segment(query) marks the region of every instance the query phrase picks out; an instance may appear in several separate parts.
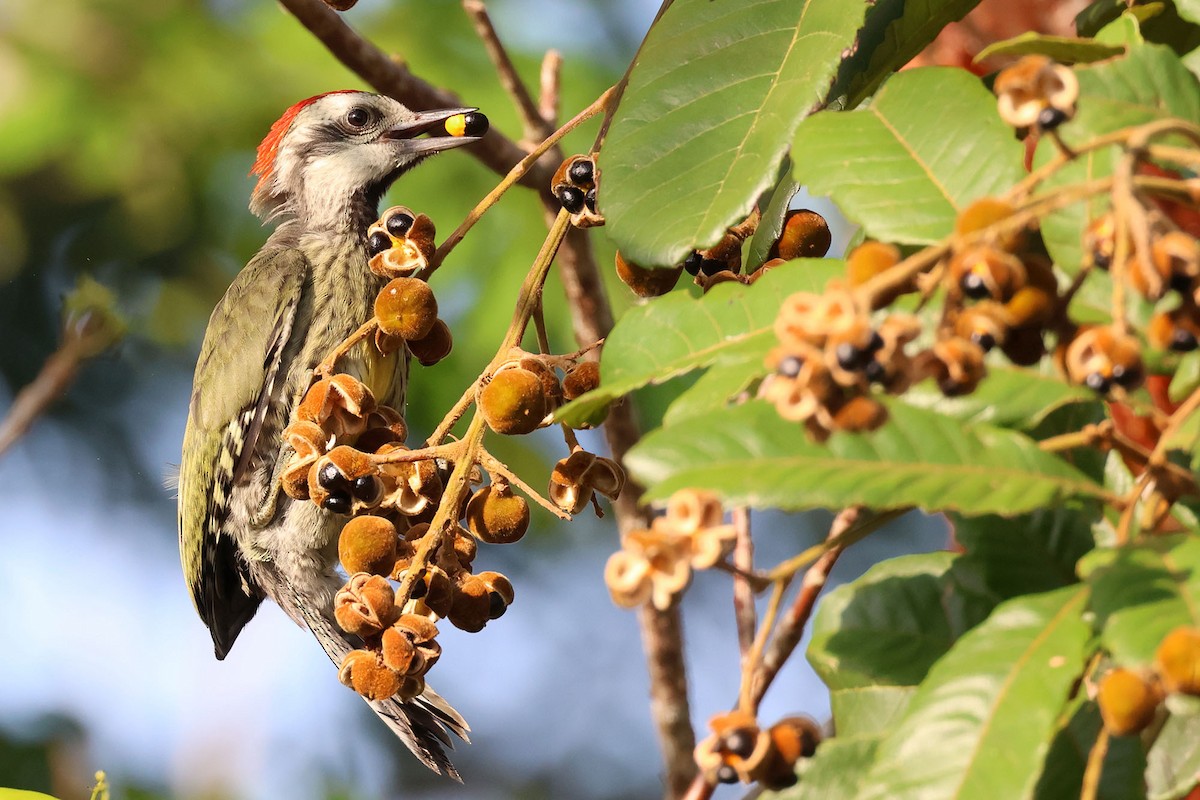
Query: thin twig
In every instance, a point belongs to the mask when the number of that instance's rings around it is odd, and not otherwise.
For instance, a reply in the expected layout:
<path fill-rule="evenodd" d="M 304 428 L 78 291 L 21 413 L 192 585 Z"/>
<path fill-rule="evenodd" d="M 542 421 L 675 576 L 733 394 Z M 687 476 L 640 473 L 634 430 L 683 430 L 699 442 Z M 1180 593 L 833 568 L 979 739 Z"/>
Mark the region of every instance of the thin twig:
<path fill-rule="evenodd" d="M 0 456 L 9 449 L 57 399 L 65 393 L 74 381 L 80 367 L 89 354 L 76 338 L 67 337 L 58 349 L 47 358 L 37 376 L 17 393 L 7 414 L 0 422 Z"/>
<path fill-rule="evenodd" d="M 814 608 L 818 597 L 826 584 L 830 571 L 847 545 L 843 543 L 835 545 L 825 552 L 805 573 L 798 593 L 790 608 L 780 621 L 750 683 L 751 701 L 756 709 L 769 687 L 800 641 Z M 837 541 L 844 533 L 857 525 L 866 511 L 863 507 L 857 506 L 843 509 L 832 521 L 826 541 Z"/>
<path fill-rule="evenodd" d="M 472 21 L 496 70 L 501 84 L 513 101 L 521 118 L 526 141 L 538 141 L 544 139 L 553 129 L 539 110 L 498 36 L 484 3 L 479 0 L 463 0 L 463 7 Z"/>
<path fill-rule="evenodd" d="M 562 56 L 558 51 L 552 49 L 547 51 L 542 62 L 540 72 L 539 114 L 551 130 L 556 126 L 559 117 Z"/>
<path fill-rule="evenodd" d="M 754 588 L 748 578 L 736 576 L 733 582 L 733 600 L 739 647 L 744 669 L 755 636 L 757 619 Z M 731 516 L 736 534 L 736 538 L 732 555 L 734 567 L 748 573 L 753 571 L 753 541 L 750 534 L 750 512 L 747 507 L 741 506 L 733 509 Z"/>
<path fill-rule="evenodd" d="M 452 408 L 444 417 L 427 441 L 428 445 L 440 444 L 449 434 L 453 428 L 474 402 L 479 384 L 478 377 L 466 389 Z"/>
<path fill-rule="evenodd" d="M 1103 764 L 1108 750 L 1109 740 L 1109 733 L 1106 728 L 1102 728 L 1090 752 L 1083 777 L 1080 800 L 1096 800 L 1103 770 Z"/>
<path fill-rule="evenodd" d="M 485 450 L 479 453 L 479 462 L 482 467 L 494 476 L 499 475 L 518 488 L 538 504 L 562 520 L 571 520 L 571 515 L 556 506 L 534 489 L 514 472 Z"/>

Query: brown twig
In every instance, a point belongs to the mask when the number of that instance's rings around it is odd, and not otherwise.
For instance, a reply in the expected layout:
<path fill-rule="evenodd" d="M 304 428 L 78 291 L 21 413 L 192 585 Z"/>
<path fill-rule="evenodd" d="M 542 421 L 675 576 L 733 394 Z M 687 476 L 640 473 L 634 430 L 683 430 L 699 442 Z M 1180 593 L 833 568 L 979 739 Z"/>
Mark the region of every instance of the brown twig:
<path fill-rule="evenodd" d="M 744 669 L 754 639 L 757 621 L 754 587 L 746 577 L 735 576 L 733 584 L 733 600 L 739 647 Z M 750 510 L 746 507 L 737 507 L 732 510 L 732 520 L 736 534 L 736 538 L 732 555 L 734 566 L 740 570 L 751 573 L 753 569 L 753 543 L 750 533 Z"/>
<path fill-rule="evenodd" d="M 510 484 L 515 486 L 537 503 L 560 519 L 565 520 L 571 520 L 571 515 L 560 509 L 544 497 L 504 464 L 485 450 L 480 453 L 479 463 L 482 467 L 494 476 L 499 475 Z"/>
<path fill-rule="evenodd" d="M 474 25 L 495 68 L 501 84 L 513 101 L 521 118 L 525 139 L 529 141 L 539 141 L 545 138 L 553 129 L 542 114 L 516 70 L 492 23 L 484 3 L 479 0 L 463 0 L 463 6 Z"/>
<path fill-rule="evenodd" d="M 81 365 L 91 353 L 74 337 L 68 336 L 56 351 L 47 358 L 37 376 L 17 393 L 7 414 L 0 423 L 0 456 L 9 449 L 57 399 L 65 393 L 72 383 Z"/>
<path fill-rule="evenodd" d="M 559 115 L 561 72 L 563 61 L 561 54 L 555 50 L 548 50 L 543 58 L 540 71 L 539 113 L 551 130 L 556 126 Z"/>
<path fill-rule="evenodd" d="M 765 652 L 751 682 L 750 697 L 755 709 L 780 670 L 800 642 L 819 596 L 826 584 L 830 571 L 847 545 L 843 542 L 831 546 L 805 573 L 796 597 L 785 615 L 781 618 L 768 648 Z M 834 518 L 825 541 L 839 542 L 843 534 L 858 524 L 860 517 L 866 513 L 864 508 L 856 506 L 845 509 Z"/>

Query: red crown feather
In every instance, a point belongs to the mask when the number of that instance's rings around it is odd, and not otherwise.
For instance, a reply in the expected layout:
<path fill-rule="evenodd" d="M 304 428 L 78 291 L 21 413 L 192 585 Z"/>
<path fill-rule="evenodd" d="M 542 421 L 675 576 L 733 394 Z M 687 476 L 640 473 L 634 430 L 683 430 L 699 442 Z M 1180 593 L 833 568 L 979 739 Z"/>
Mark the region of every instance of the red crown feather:
<path fill-rule="evenodd" d="M 260 177 L 254 191 L 256 195 L 265 189 L 274 173 L 275 161 L 280 145 L 296 116 L 306 107 L 326 96 L 344 93 L 352 93 L 358 90 L 346 89 L 322 93 L 298 102 L 288 108 L 271 127 L 268 133 L 257 148 L 255 161 L 249 174 Z"/>

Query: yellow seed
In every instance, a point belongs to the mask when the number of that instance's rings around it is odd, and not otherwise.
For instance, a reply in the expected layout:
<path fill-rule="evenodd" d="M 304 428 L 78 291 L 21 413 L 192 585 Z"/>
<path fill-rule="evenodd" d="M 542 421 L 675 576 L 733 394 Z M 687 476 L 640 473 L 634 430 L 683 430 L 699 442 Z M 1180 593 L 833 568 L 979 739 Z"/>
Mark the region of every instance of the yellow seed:
<path fill-rule="evenodd" d="M 446 132 L 451 136 L 459 137 L 465 135 L 466 129 L 466 119 L 464 114 L 457 114 L 446 119 L 444 124 Z"/>

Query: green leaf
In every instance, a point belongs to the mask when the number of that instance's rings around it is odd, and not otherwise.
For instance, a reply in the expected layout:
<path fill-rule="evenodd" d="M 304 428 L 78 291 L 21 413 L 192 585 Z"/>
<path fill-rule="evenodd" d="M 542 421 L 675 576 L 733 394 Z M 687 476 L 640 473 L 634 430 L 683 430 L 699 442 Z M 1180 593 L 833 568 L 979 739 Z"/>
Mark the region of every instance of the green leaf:
<path fill-rule="evenodd" d="M 1062 505 L 1039 509 L 1029 514 L 1009 519 L 991 515 L 965 517 L 956 514 L 951 516 L 956 540 L 965 550 L 966 558 L 982 575 L 987 586 L 1001 597 L 1006 598 L 1060 588 L 1077 582 L 1075 564 L 1095 546 L 1091 526 L 1099 517 L 1099 508 L 1092 504 L 1084 507 Z"/>
<path fill-rule="evenodd" d="M 996 113 L 996 100 L 976 77 L 961 69 L 931 67 L 905 71 L 892 77 L 865 109 L 849 112 L 822 111 L 805 120 L 797 132 L 793 148 L 796 176 L 813 194 L 829 195 L 848 217 L 862 225 L 868 235 L 886 241 L 929 245 L 951 234 L 958 212 L 974 200 L 1005 191 L 1023 176 L 1022 147 Z"/>
<path fill-rule="evenodd" d="M 1124 15 L 1135 21 L 1143 21 L 1163 12 L 1164 2 L 1148 2 L 1131 8 L 1125 0 L 1097 0 L 1079 12 L 1075 19 L 1075 29 L 1079 36 L 1094 36 L 1115 20 Z"/>
<path fill-rule="evenodd" d="M 1096 741 L 1101 728 L 1101 719 L 1095 702 L 1089 701 L 1085 692 L 1080 692 L 1068 702 L 1059 717 L 1058 729 L 1045 756 L 1045 767 L 1032 796 L 1036 800 L 1056 800 L 1079 797 L 1090 752 Z M 1140 741 L 1137 737 L 1115 737 L 1109 740 L 1096 800 L 1138 800 L 1145 797 L 1143 778 L 1145 764 Z"/>
<path fill-rule="evenodd" d="M 798 784 L 779 793 L 766 793 L 761 796 L 767 800 L 843 800 L 856 797 L 859 785 L 873 761 L 881 737 L 847 737 L 840 734 L 822 743 L 802 774 Z"/>
<path fill-rule="evenodd" d="M 678 425 L 694 417 L 728 406 L 732 398 L 746 390 L 753 381 L 762 376 L 765 370 L 761 360 L 743 360 L 713 366 L 707 369 L 694 384 L 679 395 L 668 408 L 663 418 L 663 426 Z"/>
<path fill-rule="evenodd" d="M 1200 85 L 1170 49 L 1160 45 L 1131 45 L 1126 56 L 1093 65 L 1076 67 L 1080 85 L 1077 117 L 1060 128 L 1061 135 L 1068 144 L 1079 144 L 1119 129 L 1173 116 L 1189 120 L 1200 119 Z M 1048 250 L 1057 266 L 1073 276 L 1083 262 L 1081 239 L 1087 223 L 1101 215 L 1108 207 L 1107 195 L 1099 195 L 1049 214 L 1042 221 L 1042 233 Z M 1084 153 L 1045 182 L 1045 190 L 1082 183 L 1110 176 L 1119 150 L 1112 147 Z M 1059 153 L 1048 136 L 1039 143 L 1035 156 L 1035 167 L 1045 164 Z"/>
<path fill-rule="evenodd" d="M 862 736 L 881 735 L 887 732 L 904 713 L 915 691 L 915 685 L 902 686 L 890 685 L 866 685 L 839 688 L 831 692 L 831 709 L 838 736 Z M 956 625 L 971 625 L 981 620 L 961 613 L 951 621 Z M 980 605 L 975 613 L 983 615 L 990 609 Z M 955 636 L 961 631 L 952 630 Z M 810 660 L 813 652 L 810 648 Z"/>
<path fill-rule="evenodd" d="M 897 557 L 875 565 L 854 582 L 837 587 L 822 600 L 814 622 L 807 656 L 815 671 L 835 694 L 846 689 L 917 685 L 932 665 L 949 650 L 955 639 L 986 616 L 992 604 L 963 586 L 952 567 L 958 556 L 947 551 Z M 898 698 L 894 696 L 884 699 L 893 709 Z M 844 712 L 853 706 L 839 708 Z"/>
<path fill-rule="evenodd" d="M 767 273 L 751 286 L 731 282 L 718 285 L 698 299 L 681 292 L 672 293 L 630 310 L 619 320 L 607 338 L 601 358 L 601 386 L 559 409 L 555 418 L 572 423 L 589 418 L 613 400 L 650 383 L 660 383 L 694 369 L 720 363 L 762 363 L 767 352 L 778 343 L 773 331 L 773 322 L 784 299 L 797 291 L 821 291 L 830 277 L 844 273 L 844 262 L 833 259 L 799 259 Z"/>
<path fill-rule="evenodd" d="M 1181 625 L 1200 626 L 1200 539 L 1193 533 L 1152 539 L 1135 545 L 1094 551 L 1080 562 L 1080 572 L 1092 588 L 1092 608 L 1096 615 L 1096 627 L 1101 633 L 1101 642 L 1119 665 L 1132 666 L 1150 663 L 1158 645 L 1168 632 Z"/>
<path fill-rule="evenodd" d="M 833 96 L 846 95 L 843 107 L 854 108 L 877 89 L 886 78 L 908 62 L 936 38 L 947 24 L 959 20 L 978 4 L 979 0 L 877 0 L 868 11 L 864 24 L 858 35 L 854 54 L 845 60 L 839 72 Z"/>
<path fill-rule="evenodd" d="M 599 204 L 607 220 L 607 231 L 627 258 L 644 265 L 679 263 L 691 248 L 713 245 L 730 225 L 746 215 L 759 195 L 776 181 L 776 172 L 799 122 L 826 94 L 844 51 L 852 46 L 867 4 L 842 0 L 754 0 L 730 4 L 698 0 L 676 0 L 645 38 L 599 159 L 606 183 Z"/>
<path fill-rule="evenodd" d="M 923 408 L 934 409 L 943 414 L 971 423 L 985 422 L 1000 427 L 1029 431 L 1036 427 L 1058 408 L 1077 403 L 1097 403 L 1096 394 L 1085 388 L 1072 385 L 1057 377 L 1009 365 L 989 365 L 987 376 L 972 394 L 950 398 L 943 395 L 932 381 L 916 385 L 903 395 L 904 402 Z"/>
<path fill-rule="evenodd" d="M 1145 773 L 1149 800 L 1175 800 L 1186 797 L 1200 781 L 1200 715 L 1194 714 L 1188 715 L 1172 714 L 1166 722 L 1148 753 Z"/>
<path fill-rule="evenodd" d="M 1124 47 L 1097 41 L 1090 38 L 1055 36 L 1030 31 L 1009 39 L 993 43 L 986 47 L 975 56 L 974 62 L 978 63 L 992 56 L 1017 56 L 1029 54 L 1042 54 L 1062 63 L 1088 63 L 1113 57 L 1124 52 Z"/>
<path fill-rule="evenodd" d="M 0 800 L 55 800 L 55 798 L 49 795 L 33 791 L 12 789 L 0 788 Z"/>
<path fill-rule="evenodd" d="M 1188 353 L 1181 357 L 1170 383 L 1168 391 L 1168 398 L 1173 402 L 1180 403 L 1193 391 L 1200 386 L 1200 350 Z"/>
<path fill-rule="evenodd" d="M 744 272 L 749 274 L 767 261 L 771 249 L 781 236 L 786 215 L 789 209 L 789 204 L 800 188 L 800 184 L 791 177 L 790 161 L 785 159 L 783 163 L 784 175 L 774 188 L 765 208 L 758 226 L 749 243 L 745 258 Z"/>
<path fill-rule="evenodd" d="M 1037 783 L 1045 754 L 1054 735 L 1058 714 L 1083 666 L 1090 631 L 1082 616 L 1088 597 L 1086 589 L 1077 587 L 1011 600 L 998 607 L 987 620 L 963 636 L 931 670 L 914 697 L 903 720 L 880 745 L 874 765 L 857 797 L 863 800 L 878 798 L 1016 798 L 1028 796 Z"/>
<path fill-rule="evenodd" d="M 1096 497 L 1104 493 L 1101 486 L 1056 456 L 1042 452 L 1031 439 L 1016 433 L 984 425 L 970 426 L 933 412 L 897 403 L 890 403 L 891 420 L 877 431 L 865 434 L 836 433 L 825 443 L 812 442 L 802 425 L 784 420 L 766 401 L 752 400 L 742 405 L 693 417 L 691 425 L 665 428 L 650 433 L 627 454 L 626 465 L 638 481 L 648 487 L 648 499 L 662 499 L 684 487 L 713 490 L 731 503 L 794 510 L 862 504 L 878 509 L 918 506 L 927 510 L 957 510 L 967 513 L 1016 514 L 1076 497 Z"/>

